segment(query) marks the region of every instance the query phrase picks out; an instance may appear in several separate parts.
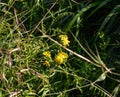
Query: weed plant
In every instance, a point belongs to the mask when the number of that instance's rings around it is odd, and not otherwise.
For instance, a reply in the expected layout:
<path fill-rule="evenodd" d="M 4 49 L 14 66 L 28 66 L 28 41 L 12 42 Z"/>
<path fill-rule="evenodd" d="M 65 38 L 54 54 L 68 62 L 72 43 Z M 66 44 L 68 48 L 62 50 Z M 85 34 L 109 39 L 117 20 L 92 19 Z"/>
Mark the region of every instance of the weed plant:
<path fill-rule="evenodd" d="M 120 0 L 0 0 L 0 97 L 119 97 L 120 95 L 120 25 Z"/>

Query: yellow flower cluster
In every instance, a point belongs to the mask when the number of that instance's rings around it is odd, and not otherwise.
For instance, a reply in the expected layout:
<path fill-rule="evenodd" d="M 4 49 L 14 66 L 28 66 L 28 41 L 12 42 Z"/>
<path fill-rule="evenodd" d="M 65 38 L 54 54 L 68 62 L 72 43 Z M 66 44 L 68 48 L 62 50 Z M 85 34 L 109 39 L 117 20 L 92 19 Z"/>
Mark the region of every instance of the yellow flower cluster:
<path fill-rule="evenodd" d="M 46 57 L 50 58 L 51 60 L 51 53 L 49 51 L 45 51 L 44 53 L 43 51 L 43 55 Z"/>
<path fill-rule="evenodd" d="M 58 53 L 58 54 L 55 59 L 55 62 L 59 64 L 62 64 L 67 57 L 68 59 L 68 55 L 66 53 L 62 52 Z"/>
<path fill-rule="evenodd" d="M 68 56 L 65 52 L 59 52 L 56 56 L 54 60 L 55 62 L 59 64 L 63 64 L 65 61 L 66 58 L 67 60 Z M 52 60 L 50 51 L 44 51 L 43 54 L 45 59 L 44 64 L 45 65 L 48 67 L 50 67 L 50 62 L 53 62 L 53 60 Z M 59 35 L 59 37 L 61 41 L 62 45 L 66 47 L 67 46 L 69 46 L 70 41 L 68 40 L 68 36 L 66 35 Z"/>
<path fill-rule="evenodd" d="M 46 60 L 44 63 L 45 66 L 50 67 L 50 65 L 49 61 Z"/>
<path fill-rule="evenodd" d="M 61 38 L 62 43 L 65 47 L 68 46 L 69 46 L 70 41 L 68 40 L 68 36 L 66 35 L 59 35 L 60 40 Z"/>
<path fill-rule="evenodd" d="M 43 55 L 48 58 L 51 59 L 51 53 L 49 51 L 45 51 L 44 53 L 43 51 Z M 45 65 L 48 67 L 50 67 L 50 65 L 49 61 L 45 60 L 44 62 L 44 66 Z"/>

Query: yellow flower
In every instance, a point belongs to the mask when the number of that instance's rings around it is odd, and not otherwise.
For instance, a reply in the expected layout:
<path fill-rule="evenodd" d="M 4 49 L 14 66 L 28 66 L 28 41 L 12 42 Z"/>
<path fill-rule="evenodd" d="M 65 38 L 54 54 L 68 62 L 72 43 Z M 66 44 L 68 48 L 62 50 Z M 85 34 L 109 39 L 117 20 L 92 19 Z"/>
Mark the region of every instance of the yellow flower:
<path fill-rule="evenodd" d="M 60 40 L 61 38 L 62 43 L 65 47 L 68 46 L 69 46 L 70 41 L 68 40 L 68 36 L 66 35 L 59 35 Z"/>
<path fill-rule="evenodd" d="M 43 51 L 43 55 L 46 57 L 50 58 L 51 60 L 51 55 L 49 51 L 45 51 L 44 53 Z"/>
<path fill-rule="evenodd" d="M 64 59 L 68 57 L 68 56 L 65 52 L 62 52 L 58 53 L 58 55 L 59 56 Z"/>
<path fill-rule="evenodd" d="M 58 64 L 62 64 L 64 62 L 63 58 L 62 58 L 58 56 L 55 58 L 55 60 Z"/>
<path fill-rule="evenodd" d="M 62 64 L 67 57 L 68 59 L 68 55 L 66 53 L 62 52 L 58 53 L 58 54 L 55 59 L 55 62 L 59 63 L 57 64 Z"/>
<path fill-rule="evenodd" d="M 44 63 L 44 65 L 47 65 L 45 66 L 50 67 L 50 63 L 46 60 Z"/>

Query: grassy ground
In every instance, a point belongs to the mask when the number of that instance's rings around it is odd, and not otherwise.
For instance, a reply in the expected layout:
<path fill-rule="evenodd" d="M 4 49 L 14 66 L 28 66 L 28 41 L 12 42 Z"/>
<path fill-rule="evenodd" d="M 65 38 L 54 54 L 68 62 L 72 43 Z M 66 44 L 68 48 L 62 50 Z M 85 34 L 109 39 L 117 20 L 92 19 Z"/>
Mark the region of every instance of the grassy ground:
<path fill-rule="evenodd" d="M 120 93 L 120 25 L 120 1 L 118 0 L 0 0 L 0 97 L 119 97 Z"/>

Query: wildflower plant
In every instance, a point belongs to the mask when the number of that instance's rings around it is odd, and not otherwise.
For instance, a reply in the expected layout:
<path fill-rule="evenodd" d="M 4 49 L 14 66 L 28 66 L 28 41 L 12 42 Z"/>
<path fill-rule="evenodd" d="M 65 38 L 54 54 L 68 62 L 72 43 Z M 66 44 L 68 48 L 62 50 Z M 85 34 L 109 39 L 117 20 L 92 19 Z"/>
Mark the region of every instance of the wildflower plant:
<path fill-rule="evenodd" d="M 50 51 L 44 51 L 43 54 L 45 60 L 44 61 L 44 65 L 48 67 L 50 67 L 50 64 L 51 60 L 52 60 Z"/>
<path fill-rule="evenodd" d="M 69 46 L 70 41 L 68 40 L 68 36 L 66 35 L 59 35 L 59 37 L 64 47 L 65 45 L 65 47 Z"/>
<path fill-rule="evenodd" d="M 60 52 L 56 55 L 55 60 L 55 62 L 59 64 L 63 64 L 68 57 L 68 55 L 64 52 Z"/>
<path fill-rule="evenodd" d="M 120 0 L 0 0 L 0 97 L 115 97 L 119 96 L 120 86 L 120 60 L 120 32 L 120 21 Z M 68 36 L 72 36 L 71 37 L 71 42 Z"/>
<path fill-rule="evenodd" d="M 50 65 L 49 61 L 45 60 L 44 63 L 45 66 L 50 67 Z"/>
<path fill-rule="evenodd" d="M 51 59 L 51 55 L 50 51 L 44 51 L 43 54 L 45 57 Z"/>

